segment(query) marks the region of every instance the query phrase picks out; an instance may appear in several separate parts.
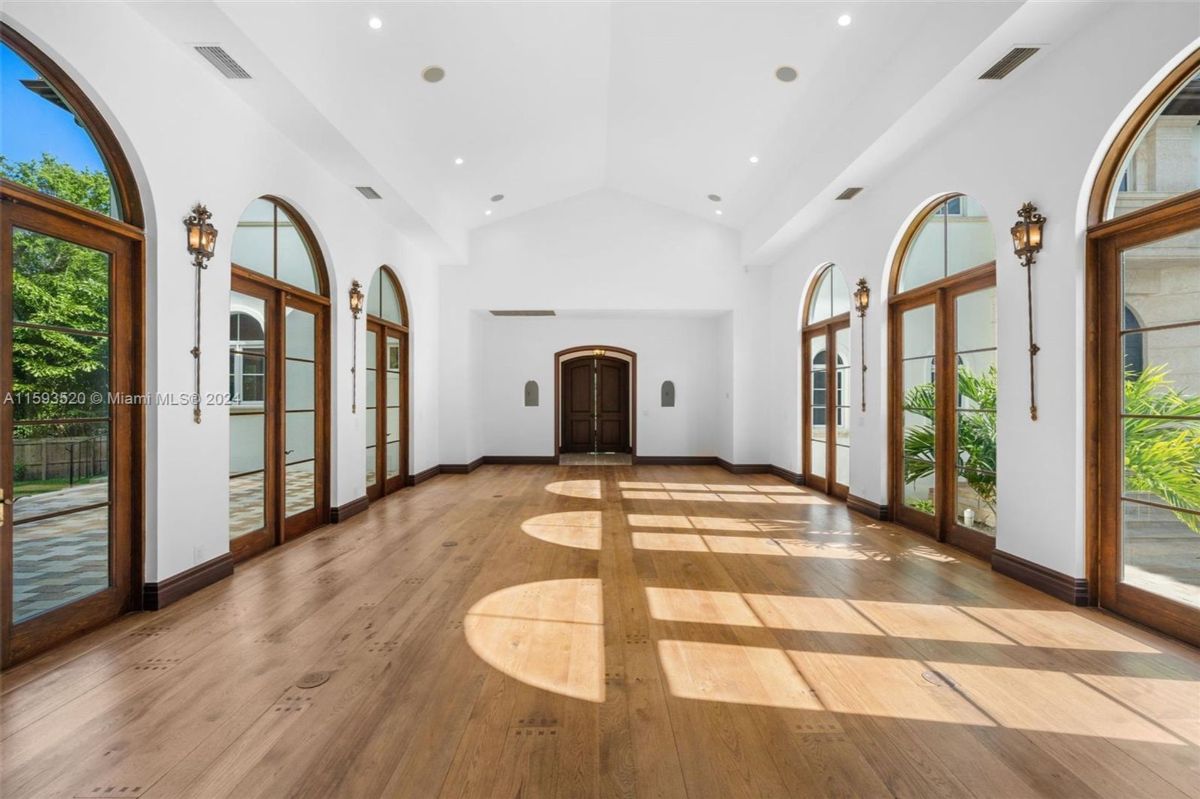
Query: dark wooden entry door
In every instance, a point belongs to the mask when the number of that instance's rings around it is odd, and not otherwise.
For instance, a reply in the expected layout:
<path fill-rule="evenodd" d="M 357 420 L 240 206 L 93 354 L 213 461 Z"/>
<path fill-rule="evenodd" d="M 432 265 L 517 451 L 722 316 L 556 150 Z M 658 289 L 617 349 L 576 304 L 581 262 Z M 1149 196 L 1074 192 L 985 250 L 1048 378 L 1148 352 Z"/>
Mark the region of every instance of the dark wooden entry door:
<path fill-rule="evenodd" d="M 562 365 L 562 427 L 560 445 L 560 452 L 630 452 L 630 363 L 618 358 L 587 356 L 566 361 Z"/>

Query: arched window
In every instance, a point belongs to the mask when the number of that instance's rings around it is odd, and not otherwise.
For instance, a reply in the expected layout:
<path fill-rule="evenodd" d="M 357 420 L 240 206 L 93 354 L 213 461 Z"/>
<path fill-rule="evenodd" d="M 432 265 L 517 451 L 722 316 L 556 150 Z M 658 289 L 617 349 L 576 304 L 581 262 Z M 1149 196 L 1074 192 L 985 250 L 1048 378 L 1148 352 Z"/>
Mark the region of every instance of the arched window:
<path fill-rule="evenodd" d="M 802 366 L 801 452 L 806 484 L 836 496 L 845 497 L 849 492 L 850 436 L 848 382 L 850 359 L 850 294 L 842 269 L 831 263 L 820 267 L 804 303 L 804 322 L 801 339 Z M 831 359 L 827 353 L 832 350 L 837 356 Z"/>
<path fill-rule="evenodd" d="M 142 575 L 135 570 L 143 543 L 138 503 L 143 416 L 140 406 L 109 402 L 107 396 L 142 394 L 142 210 L 129 164 L 97 108 L 58 66 L 8 27 L 0 23 L 0 240 L 5 248 L 0 263 L 0 396 L 15 399 L 0 406 L 0 496 L 13 505 L 3 505 L 0 583 L 10 587 L 0 605 L 0 667 L 27 658 L 69 636 L 105 622 L 140 604 Z M 87 397 L 86 401 L 43 402 L 34 397 Z"/>
<path fill-rule="evenodd" d="M 239 220 L 232 243 L 233 276 L 230 303 L 229 371 L 230 375 L 230 547 L 239 560 L 315 528 L 328 520 L 329 386 L 329 358 L 327 276 L 320 250 L 310 228 L 297 211 L 278 198 L 264 197 L 252 201 Z"/>
<path fill-rule="evenodd" d="M 898 521 L 983 556 L 993 549 L 996 524 L 996 398 L 997 394 L 995 266 L 994 240 L 991 226 L 981 204 L 966 195 L 945 195 L 924 208 L 904 236 L 893 271 L 889 311 L 891 343 L 891 501 Z M 955 363 L 958 369 L 938 369 L 937 364 Z"/>
<path fill-rule="evenodd" d="M 375 272 L 370 282 L 367 297 L 367 357 L 366 404 L 367 426 L 366 449 L 366 480 L 368 497 L 373 500 L 399 489 L 407 483 L 409 414 L 408 403 L 409 381 L 408 317 L 406 301 L 398 280 L 388 266 L 380 266 Z"/>
<path fill-rule="evenodd" d="M 1097 477 L 1089 492 L 1097 558 L 1090 575 L 1098 586 L 1098 604 L 1200 645 L 1200 360 L 1200 206 L 1200 55 L 1198 51 L 1182 62 L 1162 85 L 1153 90 L 1122 128 L 1104 160 L 1091 195 L 1089 241 L 1089 329 L 1097 332 L 1089 352 L 1089 429 L 1095 432 L 1090 444 Z"/>

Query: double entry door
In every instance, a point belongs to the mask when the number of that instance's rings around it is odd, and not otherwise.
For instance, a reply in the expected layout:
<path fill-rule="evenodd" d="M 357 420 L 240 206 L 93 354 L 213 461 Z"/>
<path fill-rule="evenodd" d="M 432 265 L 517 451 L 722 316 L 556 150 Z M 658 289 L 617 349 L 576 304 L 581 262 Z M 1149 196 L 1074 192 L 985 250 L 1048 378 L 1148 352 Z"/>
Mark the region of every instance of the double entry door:
<path fill-rule="evenodd" d="M 560 452 L 625 453 L 630 451 L 630 363 L 622 359 L 606 356 L 586 356 L 563 361 L 561 368 L 561 415 Z"/>
<path fill-rule="evenodd" d="M 328 412 L 327 305 L 312 297 L 304 296 L 237 270 L 233 276 L 230 311 L 230 549 L 238 561 L 312 530 L 328 521 Z"/>
<path fill-rule="evenodd" d="M 850 384 L 850 322 L 847 314 L 806 329 L 803 333 L 804 395 L 804 410 L 803 415 L 805 484 L 819 491 L 842 498 L 848 497 L 850 449 Z"/>
<path fill-rule="evenodd" d="M 366 483 L 368 498 L 374 500 L 405 486 L 408 471 L 408 362 L 407 329 L 369 316 L 367 323 L 366 391 L 367 442 L 366 447 Z"/>
<path fill-rule="evenodd" d="M 140 233 L 120 223 L 15 190 L 22 200 L 5 203 L 0 222 L 0 541 L 0 665 L 8 666 L 85 630 L 102 624 L 137 604 L 140 531 L 139 484 L 142 453 L 140 403 Z"/>
<path fill-rule="evenodd" d="M 994 549 L 997 519 L 996 442 L 997 352 L 995 270 L 990 264 L 893 297 L 890 305 L 892 367 L 891 428 L 891 503 L 897 521 L 984 557 Z"/>

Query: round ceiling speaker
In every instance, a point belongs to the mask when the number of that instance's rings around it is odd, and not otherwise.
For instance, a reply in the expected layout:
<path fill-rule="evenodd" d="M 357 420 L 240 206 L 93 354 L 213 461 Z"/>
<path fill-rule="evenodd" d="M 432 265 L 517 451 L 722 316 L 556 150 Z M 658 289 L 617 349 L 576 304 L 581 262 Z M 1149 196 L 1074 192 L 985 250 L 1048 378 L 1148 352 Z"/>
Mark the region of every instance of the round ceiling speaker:
<path fill-rule="evenodd" d="M 783 82 L 794 82 L 798 76 L 796 69 L 790 66 L 781 66 L 774 72 L 777 79 Z"/>
<path fill-rule="evenodd" d="M 425 68 L 421 74 L 424 80 L 431 83 L 437 83 L 444 79 L 445 75 L 445 70 L 439 66 L 433 65 Z"/>

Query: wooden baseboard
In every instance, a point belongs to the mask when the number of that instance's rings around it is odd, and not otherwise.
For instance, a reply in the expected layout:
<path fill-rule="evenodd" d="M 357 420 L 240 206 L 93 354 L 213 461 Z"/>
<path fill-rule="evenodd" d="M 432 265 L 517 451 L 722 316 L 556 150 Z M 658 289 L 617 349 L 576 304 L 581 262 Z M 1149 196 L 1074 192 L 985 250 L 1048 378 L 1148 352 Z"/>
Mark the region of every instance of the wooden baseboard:
<path fill-rule="evenodd" d="M 633 457 L 633 464 L 638 465 L 679 465 L 684 466 L 717 465 L 717 458 L 713 456 L 639 456 Z"/>
<path fill-rule="evenodd" d="M 481 461 L 486 464 L 508 464 L 512 465 L 519 464 L 552 465 L 557 463 L 557 458 L 551 454 L 546 456 L 484 456 Z"/>
<path fill-rule="evenodd" d="M 804 475 L 783 468 L 772 464 L 769 468 L 769 473 L 779 477 L 797 486 L 803 486 L 805 483 Z"/>
<path fill-rule="evenodd" d="M 750 474 L 771 473 L 772 466 L 768 464 L 734 464 L 720 458 L 716 459 L 717 464 L 727 471 L 734 474 Z"/>
<path fill-rule="evenodd" d="M 873 519 L 880 521 L 886 521 L 890 520 L 890 510 L 888 504 L 879 504 L 855 495 L 851 494 L 846 497 L 846 505 L 850 509 L 863 514 Z"/>
<path fill-rule="evenodd" d="M 329 519 L 331 523 L 338 523 L 343 522 L 367 509 L 369 505 L 369 498 L 365 495 L 348 503 L 330 508 Z"/>
<path fill-rule="evenodd" d="M 993 551 L 991 561 L 993 570 L 1012 578 L 1070 604 L 1077 606 L 1089 605 L 1088 581 L 1083 578 L 1075 578 L 1012 554 L 997 549 Z"/>
<path fill-rule="evenodd" d="M 484 463 L 485 459 L 482 456 L 466 464 L 443 464 L 439 467 L 440 473 L 451 474 L 468 474 L 476 469 Z"/>
<path fill-rule="evenodd" d="M 442 465 L 435 465 L 409 477 L 408 484 L 412 486 L 418 485 L 442 473 Z"/>
<path fill-rule="evenodd" d="M 217 557 L 158 582 L 146 582 L 143 588 L 143 609 L 148 610 L 159 610 L 201 589 L 232 575 L 234 570 L 234 559 L 232 553 L 227 552 Z"/>

